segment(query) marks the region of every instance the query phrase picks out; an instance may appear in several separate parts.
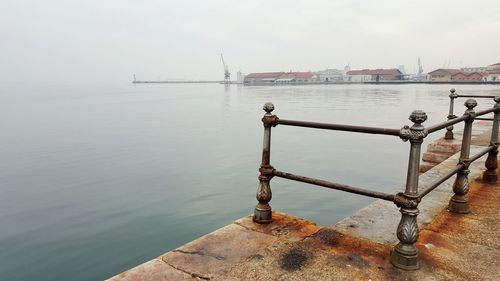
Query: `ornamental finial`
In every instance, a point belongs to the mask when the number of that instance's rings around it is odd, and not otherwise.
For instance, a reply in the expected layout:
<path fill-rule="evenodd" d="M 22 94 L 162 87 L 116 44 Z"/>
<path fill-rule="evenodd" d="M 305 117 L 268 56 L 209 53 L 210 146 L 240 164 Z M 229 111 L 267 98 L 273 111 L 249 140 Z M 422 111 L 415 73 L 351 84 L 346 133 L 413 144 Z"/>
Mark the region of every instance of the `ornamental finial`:
<path fill-rule="evenodd" d="M 263 107 L 263 109 L 267 114 L 271 114 L 271 113 L 274 109 L 274 105 L 272 103 L 268 102 L 269 103 L 265 103 Z"/>
<path fill-rule="evenodd" d="M 458 94 L 456 94 L 456 90 L 453 88 L 450 89 L 450 93 L 449 97 L 452 99 L 454 99 L 458 97 Z"/>
<path fill-rule="evenodd" d="M 474 99 L 467 99 L 464 104 L 469 110 L 471 110 L 475 107 L 477 106 L 477 101 Z"/>
<path fill-rule="evenodd" d="M 425 128 L 422 123 L 427 120 L 427 116 L 425 112 L 421 110 L 414 110 L 408 118 L 414 123 L 411 127 L 409 126 L 405 126 L 401 129 L 399 134 L 400 138 L 404 141 L 410 140 L 413 144 L 413 142 L 422 142 L 423 138 L 424 138 L 429 134 Z"/>
<path fill-rule="evenodd" d="M 420 124 L 426 121 L 427 120 L 427 116 L 425 112 L 421 110 L 414 110 L 409 117 L 410 118 L 408 119 L 417 124 Z"/>

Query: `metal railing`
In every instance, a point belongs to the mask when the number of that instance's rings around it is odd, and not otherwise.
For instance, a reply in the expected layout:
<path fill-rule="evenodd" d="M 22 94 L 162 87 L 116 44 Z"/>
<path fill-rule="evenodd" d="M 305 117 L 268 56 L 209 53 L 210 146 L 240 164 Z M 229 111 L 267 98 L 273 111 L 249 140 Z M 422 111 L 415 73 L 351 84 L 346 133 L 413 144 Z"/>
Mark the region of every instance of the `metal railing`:
<path fill-rule="evenodd" d="M 489 154 L 485 164 L 487 170 L 483 173 L 483 179 L 490 183 L 497 182 L 496 170 L 498 166 L 497 159 L 499 141 L 498 137 L 500 117 L 500 96 L 492 97 L 496 103 L 492 108 L 476 112 L 473 110 L 477 105 L 476 99 L 467 99 L 464 104 L 467 108 L 461 117 L 448 118 L 448 121 L 426 128 L 421 124 L 428 118 L 423 110 L 416 110 L 412 112 L 409 118 L 413 123 L 411 127 L 406 125 L 401 129 L 394 129 L 322 123 L 281 119 L 271 113 L 275 106 L 271 103 L 266 103 L 263 108 L 266 113 L 262 119 L 264 127 L 264 140 L 259 180 L 260 184 L 256 196 L 258 203 L 255 208 L 253 220 L 257 223 L 264 224 L 272 222 L 272 211 L 269 203 L 272 197 L 270 181 L 273 177 L 279 177 L 371 197 L 391 201 L 399 207 L 402 215 L 397 230 L 397 235 L 399 242 L 391 252 L 390 261 L 395 267 L 407 270 L 414 270 L 419 268 L 418 256 L 416 242 L 419 236 L 419 229 L 417 224 L 418 206 L 422 198 L 428 194 L 446 180 L 457 174 L 453 187 L 454 194 L 450 200 L 448 209 L 452 212 L 462 214 L 469 213 L 469 208 L 467 194 L 469 189 L 468 184 L 469 165 L 483 155 Z M 387 135 L 400 137 L 404 141 L 410 141 L 410 148 L 405 191 L 394 194 L 390 194 L 293 174 L 277 170 L 270 163 L 271 139 L 271 128 L 278 125 L 283 125 L 371 134 Z M 465 122 L 460 156 L 457 166 L 428 186 L 419 192 L 419 168 L 421 152 L 421 146 L 425 137 L 429 134 L 454 125 L 460 122 Z M 478 117 L 490 113 L 494 113 L 490 145 L 475 155 L 470 156 L 472 124 Z M 449 113 L 453 115 L 453 104 Z"/>
<path fill-rule="evenodd" d="M 448 121 L 456 118 L 458 117 L 454 114 L 454 100 L 458 98 L 479 98 L 494 99 L 495 97 L 496 96 L 486 95 L 469 95 L 457 94 L 455 89 L 453 88 L 449 90 L 451 91 L 449 96 L 450 100 L 449 109 L 449 113 L 447 117 Z M 451 125 L 447 127 L 446 128 L 447 131 L 444 138 L 448 140 L 454 139 L 453 129 L 454 129 L 453 125 Z M 492 121 L 494 120 L 491 118 L 475 118 L 475 120 L 479 120 Z"/>

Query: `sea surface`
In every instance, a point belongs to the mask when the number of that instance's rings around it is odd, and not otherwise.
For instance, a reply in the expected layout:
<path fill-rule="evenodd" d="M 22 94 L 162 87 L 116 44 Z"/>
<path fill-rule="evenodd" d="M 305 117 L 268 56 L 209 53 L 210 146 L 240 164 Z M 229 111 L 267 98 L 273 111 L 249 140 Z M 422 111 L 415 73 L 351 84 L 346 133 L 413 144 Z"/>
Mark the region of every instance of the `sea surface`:
<path fill-rule="evenodd" d="M 488 85 L 394 85 L 228 86 L 216 84 L 131 84 L 127 82 L 114 84 L 46 83 L 0 83 L 0 281 L 32 280 L 102 280 L 144 262 L 253 212 L 262 147 L 263 129 L 261 121 L 263 103 L 273 102 L 278 118 L 393 128 L 411 124 L 407 117 L 415 109 L 424 109 L 429 117 L 424 126 L 444 121 L 448 113 L 449 89 L 454 86 L 459 93 L 490 95 L 500 94 L 500 87 Z M 405 184 L 409 145 L 396 137 L 278 126 L 272 129 L 271 163 L 279 170 L 385 192 L 401 190 Z M 373 199 L 276 178 L 271 181 L 273 196 L 271 204 L 274 209 L 316 221 L 322 225 L 332 225 L 369 203 Z M 462 98 L 455 105 L 457 116 L 464 111 Z M 492 100 L 480 100 L 480 107 L 490 107 Z M 441 132 L 428 136 L 427 142 L 445 134 Z"/>

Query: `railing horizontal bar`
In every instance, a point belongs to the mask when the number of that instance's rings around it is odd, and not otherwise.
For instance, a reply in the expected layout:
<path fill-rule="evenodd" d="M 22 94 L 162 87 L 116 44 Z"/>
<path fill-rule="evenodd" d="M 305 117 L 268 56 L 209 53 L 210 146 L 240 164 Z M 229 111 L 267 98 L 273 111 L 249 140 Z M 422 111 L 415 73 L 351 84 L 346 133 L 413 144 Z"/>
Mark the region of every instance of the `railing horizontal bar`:
<path fill-rule="evenodd" d="M 491 108 L 487 109 L 480 111 L 475 112 L 475 116 L 481 116 L 486 114 L 491 113 L 497 110 L 496 108 Z"/>
<path fill-rule="evenodd" d="M 457 95 L 457 97 L 461 97 L 474 98 L 494 98 L 497 96 L 485 95 L 487 96 L 483 95 L 459 95 L 461 94 Z"/>
<path fill-rule="evenodd" d="M 471 157 L 469 157 L 468 161 L 472 162 L 478 159 L 486 154 L 495 148 L 496 147 L 491 145 L 486 148 L 482 150 L 478 153 Z"/>
<path fill-rule="evenodd" d="M 376 198 L 383 199 L 389 201 L 394 201 L 394 195 L 373 191 L 336 183 L 326 181 L 293 174 L 275 170 L 272 174 L 275 176 L 292 180 L 298 181 L 315 185 L 322 186 L 327 188 L 339 190 L 366 196 Z"/>
<path fill-rule="evenodd" d="M 445 181 L 454 175 L 459 171 L 463 169 L 466 166 L 463 164 L 458 164 L 455 168 L 451 170 L 446 174 L 434 182 L 429 186 L 421 192 L 420 191 L 419 197 L 422 198 L 433 190 Z"/>
<path fill-rule="evenodd" d="M 464 164 L 459 163 L 455 168 L 451 170 L 446 174 L 442 177 L 437 180 L 420 193 L 419 197 L 422 198 L 437 187 L 442 183 L 451 177 L 464 168 L 466 168 Z M 483 156 L 496 147 L 494 146 L 489 146 L 473 156 L 468 159 L 467 158 L 467 162 L 471 163 Z"/>
<path fill-rule="evenodd" d="M 276 123 L 279 124 L 284 125 L 313 128 L 333 130 L 355 132 L 371 134 L 377 134 L 388 135 L 399 136 L 400 130 L 398 129 L 381 128 L 375 127 L 355 126 L 351 125 L 337 124 L 321 123 L 315 122 L 301 121 L 281 119 L 278 119 Z"/>
<path fill-rule="evenodd" d="M 462 116 L 434 125 L 427 128 L 428 133 L 432 133 L 447 127 L 461 122 L 465 120 L 469 119 L 469 115 L 462 115 Z"/>
<path fill-rule="evenodd" d="M 494 119 L 492 118 L 475 118 L 475 120 L 490 121 L 494 121 Z"/>

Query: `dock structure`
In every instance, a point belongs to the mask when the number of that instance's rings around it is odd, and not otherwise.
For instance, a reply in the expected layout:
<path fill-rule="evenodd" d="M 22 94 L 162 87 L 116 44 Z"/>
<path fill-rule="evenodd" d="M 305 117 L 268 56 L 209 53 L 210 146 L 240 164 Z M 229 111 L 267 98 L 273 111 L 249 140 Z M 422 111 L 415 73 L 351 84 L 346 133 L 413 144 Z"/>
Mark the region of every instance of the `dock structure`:
<path fill-rule="evenodd" d="M 464 115 L 424 129 L 422 125 L 426 118 L 424 111 L 414 111 L 410 117 L 414 123 L 413 127 L 405 126 L 398 132 L 392 129 L 318 123 L 280 119 L 271 114 L 275 107 L 267 103 L 264 107 L 264 144 L 259 188 L 257 194 L 258 203 L 254 215 L 242 218 L 227 226 L 109 279 L 113 281 L 156 280 L 497 280 L 500 275 L 500 232 L 498 203 L 500 199 L 500 183 L 498 179 L 498 161 L 497 157 L 499 140 L 500 98 L 495 98 L 494 108 L 475 112 L 477 101 L 470 99 L 465 102 L 466 110 Z M 411 141 L 406 190 L 392 195 L 290 174 L 278 171 L 270 165 L 270 129 L 277 125 L 286 125 L 363 133 L 393 135 Z M 379 199 L 333 226 L 319 226 L 311 221 L 271 210 L 269 203 L 271 199 L 270 181 L 273 176 L 277 176 L 372 197 Z M 464 121 L 461 150 L 419 176 L 420 145 L 427 134 L 441 130 Z M 473 131 L 472 122 L 486 113 L 495 113 L 490 132 L 483 129 Z"/>

